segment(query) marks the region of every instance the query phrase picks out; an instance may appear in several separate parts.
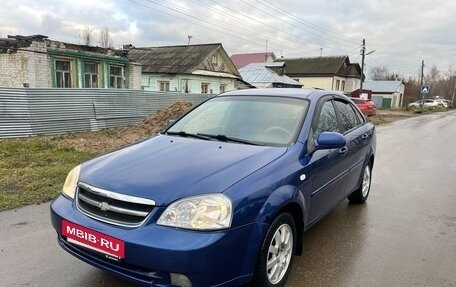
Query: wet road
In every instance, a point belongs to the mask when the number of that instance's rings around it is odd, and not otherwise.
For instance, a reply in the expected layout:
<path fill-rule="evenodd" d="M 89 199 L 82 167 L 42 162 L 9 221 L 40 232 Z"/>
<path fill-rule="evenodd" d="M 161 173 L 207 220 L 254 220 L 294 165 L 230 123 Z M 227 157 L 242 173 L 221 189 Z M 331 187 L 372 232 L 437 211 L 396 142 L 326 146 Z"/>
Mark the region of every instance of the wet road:
<path fill-rule="evenodd" d="M 321 221 L 305 233 L 303 257 L 295 257 L 294 266 L 286 287 L 315 286 L 456 286 L 456 112 L 448 112 L 403 120 L 377 129 L 378 147 L 370 197 L 365 205 L 352 205 L 345 201 Z M 49 223 L 48 204 L 0 213 L 0 286 L 91 286 L 95 287 L 108 286 L 136 286 L 106 274 L 79 261 L 60 249 L 56 241 L 55 234 Z"/>

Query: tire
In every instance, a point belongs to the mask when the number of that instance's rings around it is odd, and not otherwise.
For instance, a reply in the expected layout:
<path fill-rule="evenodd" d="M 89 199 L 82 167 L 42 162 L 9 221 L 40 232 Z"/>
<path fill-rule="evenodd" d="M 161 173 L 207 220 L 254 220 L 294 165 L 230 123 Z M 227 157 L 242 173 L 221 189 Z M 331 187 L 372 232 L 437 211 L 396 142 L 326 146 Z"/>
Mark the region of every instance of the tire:
<path fill-rule="evenodd" d="M 372 168 L 370 163 L 368 164 L 367 164 L 361 176 L 362 176 L 361 184 L 360 184 L 359 188 L 355 190 L 352 194 L 348 196 L 349 201 L 352 203 L 362 204 L 366 201 L 369 195 L 371 184 L 372 172 Z"/>
<path fill-rule="evenodd" d="M 294 219 L 289 213 L 282 213 L 273 221 L 267 233 L 263 242 L 257 262 L 253 279 L 250 286 L 278 287 L 283 286 L 290 272 L 297 241 L 296 227 Z"/>

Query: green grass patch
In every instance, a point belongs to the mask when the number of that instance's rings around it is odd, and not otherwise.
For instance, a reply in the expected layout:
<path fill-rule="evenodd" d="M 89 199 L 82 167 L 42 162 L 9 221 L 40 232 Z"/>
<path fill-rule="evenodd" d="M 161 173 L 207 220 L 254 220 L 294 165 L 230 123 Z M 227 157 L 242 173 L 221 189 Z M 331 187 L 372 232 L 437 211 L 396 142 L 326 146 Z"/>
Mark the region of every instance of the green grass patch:
<path fill-rule="evenodd" d="M 97 155 L 90 152 L 77 151 L 71 148 L 56 148 L 53 144 L 52 138 L 38 137 L 27 139 L 0 140 L 0 211 L 19 207 L 30 204 L 36 204 L 48 201 L 53 198 L 60 192 L 67 174 L 73 167 Z"/>

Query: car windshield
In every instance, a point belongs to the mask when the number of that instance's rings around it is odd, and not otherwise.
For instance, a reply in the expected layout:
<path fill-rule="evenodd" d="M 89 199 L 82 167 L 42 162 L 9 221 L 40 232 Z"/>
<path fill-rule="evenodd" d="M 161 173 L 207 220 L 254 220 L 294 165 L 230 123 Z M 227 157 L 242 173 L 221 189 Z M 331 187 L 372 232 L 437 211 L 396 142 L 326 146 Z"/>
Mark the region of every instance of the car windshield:
<path fill-rule="evenodd" d="M 182 136 L 194 136 L 206 137 L 206 139 L 230 142 L 246 143 L 262 145 L 281 146 L 285 146 L 291 144 L 297 136 L 308 107 L 308 101 L 294 98 L 255 96 L 225 96 L 211 99 L 196 108 L 182 118 L 166 131 L 166 134 Z"/>

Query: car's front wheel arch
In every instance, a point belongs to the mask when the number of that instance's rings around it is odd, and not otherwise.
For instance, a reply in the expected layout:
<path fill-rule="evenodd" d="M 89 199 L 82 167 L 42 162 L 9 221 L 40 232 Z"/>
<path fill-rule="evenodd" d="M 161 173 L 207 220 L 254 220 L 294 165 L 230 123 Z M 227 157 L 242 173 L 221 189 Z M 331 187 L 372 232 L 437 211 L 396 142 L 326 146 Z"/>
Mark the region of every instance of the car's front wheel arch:
<path fill-rule="evenodd" d="M 262 222 L 270 226 L 274 220 L 282 213 L 289 213 L 295 221 L 297 238 L 295 252 L 296 255 L 302 255 L 302 246 L 305 217 L 305 198 L 299 190 L 291 186 L 283 186 L 280 188 L 275 190 L 264 203 L 255 221 L 258 222 Z"/>
<path fill-rule="evenodd" d="M 297 238 L 297 232 L 296 223 L 293 216 L 289 213 L 285 212 L 279 214 L 272 222 L 267 231 L 265 237 L 262 242 L 255 267 L 255 269 L 252 280 L 253 286 L 276 287 L 283 287 L 290 272 L 296 248 Z"/>

